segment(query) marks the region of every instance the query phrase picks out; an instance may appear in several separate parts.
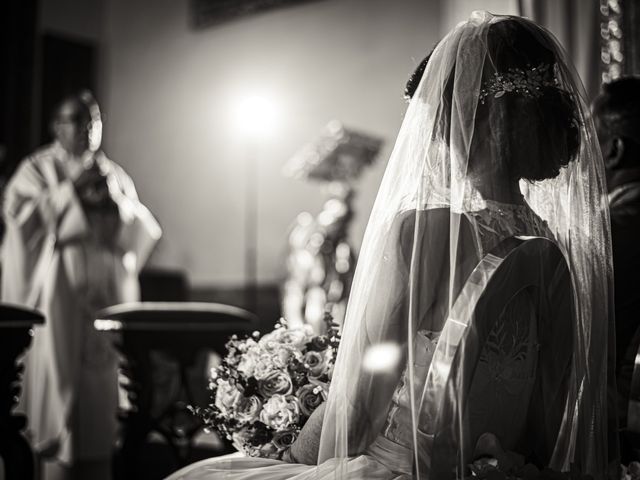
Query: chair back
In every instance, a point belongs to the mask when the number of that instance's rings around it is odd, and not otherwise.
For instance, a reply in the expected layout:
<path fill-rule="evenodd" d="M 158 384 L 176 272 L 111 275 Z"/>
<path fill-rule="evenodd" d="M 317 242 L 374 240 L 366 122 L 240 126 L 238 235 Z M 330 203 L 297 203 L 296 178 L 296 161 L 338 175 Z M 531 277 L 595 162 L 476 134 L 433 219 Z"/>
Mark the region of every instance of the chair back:
<path fill-rule="evenodd" d="M 425 407 L 420 422 L 424 446 L 430 454 L 424 467 L 430 474 L 428 478 L 460 478 L 474 458 L 478 440 L 485 433 L 494 434 L 504 451 L 516 451 L 541 467 L 548 465 L 558 436 L 568 390 L 568 374 L 572 356 L 573 335 L 571 283 L 567 264 L 557 245 L 552 240 L 536 237 L 512 237 L 505 240 L 479 262 L 464 285 L 452 308 L 438 343 L 428 375 L 423 403 Z"/>

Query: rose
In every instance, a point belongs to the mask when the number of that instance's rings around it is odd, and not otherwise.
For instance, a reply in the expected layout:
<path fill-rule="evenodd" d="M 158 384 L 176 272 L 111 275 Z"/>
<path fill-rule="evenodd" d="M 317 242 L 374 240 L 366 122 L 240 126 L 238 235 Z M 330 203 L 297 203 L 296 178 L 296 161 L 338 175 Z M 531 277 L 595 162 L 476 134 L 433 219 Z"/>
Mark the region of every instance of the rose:
<path fill-rule="evenodd" d="M 286 431 L 276 432 L 273 438 L 273 443 L 278 450 L 281 451 L 291 447 L 297 438 L 298 436 L 298 432 L 294 430 L 284 430 Z"/>
<path fill-rule="evenodd" d="M 273 353 L 274 352 L 281 347 L 281 343 L 279 340 L 279 329 L 265 335 L 260 339 L 258 343 L 261 348 L 265 351 L 269 353 Z"/>
<path fill-rule="evenodd" d="M 288 361 L 291 356 L 291 350 L 284 347 L 275 349 L 272 353 L 272 357 L 271 359 L 273 364 L 278 368 L 283 368 L 287 365 Z"/>
<path fill-rule="evenodd" d="M 302 359 L 302 353 L 297 349 L 291 345 L 285 344 L 278 344 L 278 348 L 272 352 L 272 361 L 274 365 L 278 368 L 285 368 L 289 363 L 293 359 Z"/>
<path fill-rule="evenodd" d="M 261 421 L 270 427 L 277 431 L 283 431 L 298 423 L 300 410 L 299 409 L 298 400 L 294 397 L 290 395 L 286 396 L 279 394 L 275 394 L 264 405 L 260 417 Z"/>
<path fill-rule="evenodd" d="M 319 352 L 315 351 L 309 351 L 304 355 L 303 360 L 304 365 L 308 369 L 309 373 L 309 377 L 316 378 L 320 376 L 324 373 L 327 368 L 327 359 L 324 353 Z"/>
<path fill-rule="evenodd" d="M 217 383 L 217 387 L 215 399 L 215 406 L 220 410 L 222 414 L 226 416 L 235 411 L 242 398 L 242 393 L 236 386 L 229 383 L 229 381 L 220 379 Z"/>
<path fill-rule="evenodd" d="M 326 400 L 326 391 L 321 385 L 307 384 L 297 390 L 296 395 L 299 401 L 301 413 L 306 416 L 310 416 L 315 409 Z"/>
<path fill-rule="evenodd" d="M 249 377 L 253 376 L 257 365 L 260 360 L 260 356 L 254 349 L 246 351 L 241 355 L 237 367 L 237 371 L 244 375 L 245 377 Z"/>
<path fill-rule="evenodd" d="M 277 341 L 281 343 L 286 345 L 290 345 L 298 349 L 302 349 L 308 341 L 311 332 L 310 327 L 307 325 L 304 327 L 289 330 L 287 329 L 282 329 L 278 331 L 277 337 Z"/>
<path fill-rule="evenodd" d="M 277 341 L 272 337 L 264 337 L 259 343 L 260 347 L 267 353 L 274 353 L 280 349 L 282 345 L 281 343 Z M 264 339 L 267 338 L 267 340 Z"/>
<path fill-rule="evenodd" d="M 272 356 L 266 353 L 261 353 L 257 358 L 256 362 L 254 366 L 253 374 L 256 379 L 260 380 L 264 378 L 274 370 L 278 367 L 273 363 Z"/>
<path fill-rule="evenodd" d="M 281 371 L 272 371 L 259 381 L 258 391 L 266 398 L 271 397 L 276 394 L 287 395 L 291 393 L 293 387 L 291 379 L 287 374 Z"/>
<path fill-rule="evenodd" d="M 240 400 L 237 407 L 236 416 L 237 420 L 242 423 L 249 423 L 259 419 L 259 415 L 262 407 L 262 403 L 260 399 L 256 396 L 249 397 L 245 397 Z"/>

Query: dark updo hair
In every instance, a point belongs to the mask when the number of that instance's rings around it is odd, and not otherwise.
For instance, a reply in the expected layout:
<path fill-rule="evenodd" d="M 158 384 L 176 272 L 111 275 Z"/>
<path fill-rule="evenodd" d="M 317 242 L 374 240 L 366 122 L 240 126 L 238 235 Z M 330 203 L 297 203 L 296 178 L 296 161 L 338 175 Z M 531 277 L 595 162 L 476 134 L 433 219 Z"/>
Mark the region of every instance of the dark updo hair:
<path fill-rule="evenodd" d="M 410 76 L 405 86 L 404 95 L 405 100 L 410 101 L 413 97 L 418 87 L 423 75 L 429 60 L 433 52 L 433 48 L 432 50 L 418 65 Z"/>
<path fill-rule="evenodd" d="M 489 110 L 489 126 L 502 134 L 495 137 L 504 159 L 510 163 L 506 166 L 511 176 L 531 181 L 543 180 L 557 176 L 561 168 L 566 167 L 577 155 L 580 145 L 579 113 L 576 102 L 570 93 L 559 86 L 541 86 L 541 96 L 534 98 L 517 94 L 507 94 L 499 98 L 489 98 L 485 105 Z M 485 66 L 489 65 L 487 75 L 515 68 L 526 70 L 543 65 L 550 65 L 553 70 L 557 63 L 556 48 L 548 34 L 523 19 L 507 19 L 491 25 L 488 32 L 488 57 Z"/>
<path fill-rule="evenodd" d="M 479 103 L 476 115 L 477 121 L 488 120 L 494 151 L 498 156 L 491 161 L 499 163 L 492 167 L 508 172 L 509 177 L 532 181 L 543 180 L 557 176 L 561 168 L 567 166 L 577 155 L 580 145 L 580 117 L 576 101 L 570 93 L 558 86 L 542 86 L 540 96 L 534 98 L 515 93 L 503 95 L 499 98 L 488 97 L 484 103 Z M 548 35 L 525 19 L 508 18 L 494 23 L 489 28 L 487 36 L 487 53 L 483 75 L 483 82 L 489 80 L 495 72 L 507 72 L 510 68 L 527 70 L 540 65 L 550 65 L 553 70 L 557 62 L 553 41 Z M 415 93 L 430 57 L 431 53 L 416 67 L 405 87 L 405 97 L 411 99 Z M 441 108 L 448 111 L 440 112 L 445 123 L 449 123 L 454 75 L 453 71 L 446 85 Z M 448 140 L 448 125 L 440 127 L 441 134 Z M 482 141 L 479 131 L 473 141 Z"/>

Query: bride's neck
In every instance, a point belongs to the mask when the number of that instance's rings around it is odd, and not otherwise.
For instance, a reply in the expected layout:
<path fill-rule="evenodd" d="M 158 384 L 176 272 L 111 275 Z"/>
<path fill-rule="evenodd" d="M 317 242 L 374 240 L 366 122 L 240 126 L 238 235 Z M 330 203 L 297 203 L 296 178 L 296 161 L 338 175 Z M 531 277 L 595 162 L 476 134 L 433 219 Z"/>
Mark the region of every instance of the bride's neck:
<path fill-rule="evenodd" d="M 519 183 L 519 179 L 515 179 L 505 170 L 498 167 L 498 165 L 505 165 L 509 163 L 505 160 L 498 161 L 494 158 L 502 154 L 496 149 L 491 140 L 491 135 L 477 137 L 485 140 L 476 141 L 472 146 L 473 167 L 469 173 L 473 186 L 479 193 L 484 200 L 493 201 L 506 204 L 523 205 L 525 204 L 524 198 L 520 190 Z"/>
<path fill-rule="evenodd" d="M 510 180 L 501 181 L 498 179 L 494 178 L 492 182 L 485 179 L 475 183 L 475 187 L 478 191 L 484 200 L 493 201 L 501 203 L 519 205 L 524 205 L 525 203 L 524 198 L 520 190 L 518 181 L 508 181 Z"/>

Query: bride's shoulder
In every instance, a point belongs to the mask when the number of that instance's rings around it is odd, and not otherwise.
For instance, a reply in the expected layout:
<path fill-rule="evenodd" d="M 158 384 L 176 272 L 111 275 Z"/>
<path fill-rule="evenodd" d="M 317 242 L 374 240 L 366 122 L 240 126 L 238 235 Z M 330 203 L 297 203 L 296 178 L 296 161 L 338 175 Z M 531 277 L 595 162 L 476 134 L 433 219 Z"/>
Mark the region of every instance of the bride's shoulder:
<path fill-rule="evenodd" d="M 436 232 L 441 233 L 449 230 L 450 226 L 458 221 L 460 225 L 468 225 L 469 221 L 464 215 L 452 211 L 447 207 L 438 207 L 440 208 L 418 209 L 412 209 L 401 211 L 395 216 L 391 226 L 391 231 L 402 237 L 413 234 L 416 228 L 430 232 Z"/>
<path fill-rule="evenodd" d="M 405 210 L 397 214 L 391 225 L 388 245 L 397 248 L 398 245 L 406 258 L 410 258 L 414 240 L 419 239 L 422 244 L 430 246 L 427 250 L 421 249 L 422 254 L 442 255 L 442 250 L 448 248 L 450 233 L 452 226 L 458 224 L 457 233 L 460 242 L 466 244 L 472 242 L 473 236 L 470 222 L 465 216 L 451 211 L 447 206 L 441 208 L 417 209 Z"/>
<path fill-rule="evenodd" d="M 392 226 L 396 230 L 404 230 L 411 227 L 415 227 L 416 223 L 428 221 L 432 223 L 435 222 L 449 222 L 451 213 L 451 210 L 447 207 L 439 207 L 441 208 L 425 209 L 411 209 L 400 211 L 394 218 Z"/>

